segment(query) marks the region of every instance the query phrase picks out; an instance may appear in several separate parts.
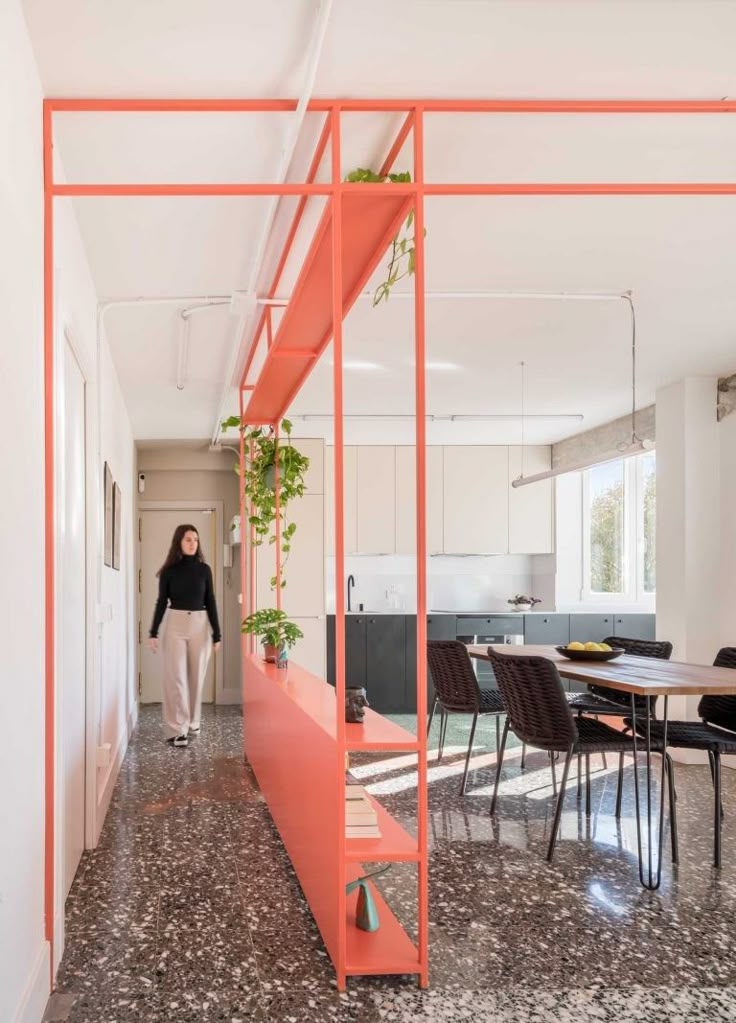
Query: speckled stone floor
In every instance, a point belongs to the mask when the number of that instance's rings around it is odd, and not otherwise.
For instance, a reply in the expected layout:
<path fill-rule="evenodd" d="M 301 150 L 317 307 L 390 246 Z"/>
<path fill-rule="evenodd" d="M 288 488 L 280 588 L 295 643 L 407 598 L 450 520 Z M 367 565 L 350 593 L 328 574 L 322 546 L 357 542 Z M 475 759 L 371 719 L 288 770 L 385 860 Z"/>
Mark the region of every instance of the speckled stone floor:
<path fill-rule="evenodd" d="M 486 722 L 465 798 L 458 795 L 464 749 L 462 721 L 450 733 L 444 762 L 430 767 L 430 821 L 431 991 L 421 992 L 408 978 L 351 979 L 346 995 L 336 992 L 331 966 L 254 779 L 241 757 L 241 717 L 237 708 L 208 709 L 201 737 L 183 751 L 162 744 L 158 708 L 144 708 L 121 774 L 98 849 L 85 854 L 68 901 L 65 952 L 47 1019 L 86 1023 L 183 1021 L 442 1021 L 489 1020 L 522 1023 L 597 1021 L 736 1021 L 736 963 L 733 922 L 736 905 L 736 775 L 725 770 L 724 869 L 711 869 L 711 786 L 707 768 L 678 768 L 681 866 L 673 871 L 667 852 L 662 890 L 646 893 L 638 884 L 630 766 L 621 826 L 614 820 L 615 772 L 595 763 L 592 818 L 586 822 L 572 788 L 564 812 L 560 844 L 552 866 L 543 857 L 553 809 L 550 773 L 542 754 L 532 754 L 522 774 L 516 750 L 503 777 L 497 822 L 488 815 L 493 774 L 493 725 Z M 353 772 L 411 827 L 415 800 L 415 765 L 409 756 L 395 756 L 354 763 Z M 394 864 L 381 886 L 409 930 L 414 930 L 412 867 Z"/>

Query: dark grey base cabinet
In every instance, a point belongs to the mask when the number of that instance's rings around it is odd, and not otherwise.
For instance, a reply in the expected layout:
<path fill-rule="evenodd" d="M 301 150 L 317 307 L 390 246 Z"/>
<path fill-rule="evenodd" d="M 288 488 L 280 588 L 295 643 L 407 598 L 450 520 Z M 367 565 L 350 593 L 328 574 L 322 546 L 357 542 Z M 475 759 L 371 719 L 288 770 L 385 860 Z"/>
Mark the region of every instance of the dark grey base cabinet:
<path fill-rule="evenodd" d="M 406 633 L 408 621 L 416 622 L 407 615 L 347 615 L 345 621 L 345 643 L 346 685 L 365 687 L 369 705 L 379 713 L 407 713 Z M 335 685 L 335 616 L 327 616 L 327 681 Z"/>
<path fill-rule="evenodd" d="M 525 616 L 524 627 L 524 642 L 528 645 L 565 645 L 570 642 L 570 616 L 562 614 L 551 614 L 547 615 L 533 615 Z"/>

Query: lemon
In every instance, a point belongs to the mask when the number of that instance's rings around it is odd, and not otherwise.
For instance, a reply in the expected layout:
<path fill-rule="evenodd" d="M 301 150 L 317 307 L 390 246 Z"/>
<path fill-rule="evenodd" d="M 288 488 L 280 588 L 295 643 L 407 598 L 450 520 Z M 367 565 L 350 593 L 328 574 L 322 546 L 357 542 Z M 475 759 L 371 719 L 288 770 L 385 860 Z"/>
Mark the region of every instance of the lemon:
<path fill-rule="evenodd" d="M 594 642 L 590 641 L 583 646 L 586 651 L 598 651 L 600 648 L 598 644 Z"/>
<path fill-rule="evenodd" d="M 599 649 L 605 651 L 611 651 L 611 646 L 606 643 L 602 643 L 600 644 L 599 645 Z"/>
<path fill-rule="evenodd" d="M 568 644 L 568 649 L 575 650 L 584 650 L 585 648 L 582 643 L 577 641 L 573 641 Z"/>

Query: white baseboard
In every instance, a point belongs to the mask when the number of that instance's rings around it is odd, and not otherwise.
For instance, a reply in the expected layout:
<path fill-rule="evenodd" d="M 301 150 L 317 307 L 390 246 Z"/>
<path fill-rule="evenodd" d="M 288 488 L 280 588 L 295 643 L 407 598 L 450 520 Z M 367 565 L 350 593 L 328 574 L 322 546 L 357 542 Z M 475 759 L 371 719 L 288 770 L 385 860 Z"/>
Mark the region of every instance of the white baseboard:
<path fill-rule="evenodd" d="M 65 923 L 64 908 L 63 905 L 60 912 L 57 905 L 54 923 L 53 963 L 53 976 L 55 977 L 63 955 L 65 940 Z"/>
<path fill-rule="evenodd" d="M 98 794 L 95 825 L 95 846 L 97 845 L 121 766 L 127 750 L 133 717 L 137 720 L 137 704 L 135 710 L 131 713 L 126 728 L 119 738 L 115 754 L 107 768 L 98 770 Z M 103 780 L 100 785 L 101 775 Z"/>
<path fill-rule="evenodd" d="M 240 689 L 224 689 L 217 694 L 216 704 L 220 705 L 240 705 L 242 702 L 242 695 Z"/>
<path fill-rule="evenodd" d="M 45 1012 L 50 992 L 50 950 L 49 943 L 44 941 L 38 955 L 32 971 L 13 1017 L 12 1023 L 40 1023 Z"/>

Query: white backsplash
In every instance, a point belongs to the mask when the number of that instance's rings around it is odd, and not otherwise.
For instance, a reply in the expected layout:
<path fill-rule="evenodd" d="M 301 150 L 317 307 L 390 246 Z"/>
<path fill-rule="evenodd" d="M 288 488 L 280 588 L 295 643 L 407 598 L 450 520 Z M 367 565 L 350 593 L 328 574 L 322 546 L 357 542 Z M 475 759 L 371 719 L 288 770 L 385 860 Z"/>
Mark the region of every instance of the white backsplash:
<path fill-rule="evenodd" d="M 509 611 L 508 599 L 518 593 L 539 597 L 543 602 L 537 608 L 541 610 L 554 610 L 554 560 L 539 556 L 503 555 L 492 557 L 431 557 L 428 561 L 428 610 L 494 612 Z M 416 610 L 416 579 L 414 558 L 393 556 L 374 557 L 361 556 L 345 558 L 345 576 L 354 575 L 355 583 L 351 597 L 352 610 L 357 611 L 362 602 L 365 611 L 401 611 L 412 612 Z M 326 597 L 328 614 L 335 610 L 335 558 L 327 559 Z M 551 580 L 549 576 L 550 560 L 552 564 Z"/>

